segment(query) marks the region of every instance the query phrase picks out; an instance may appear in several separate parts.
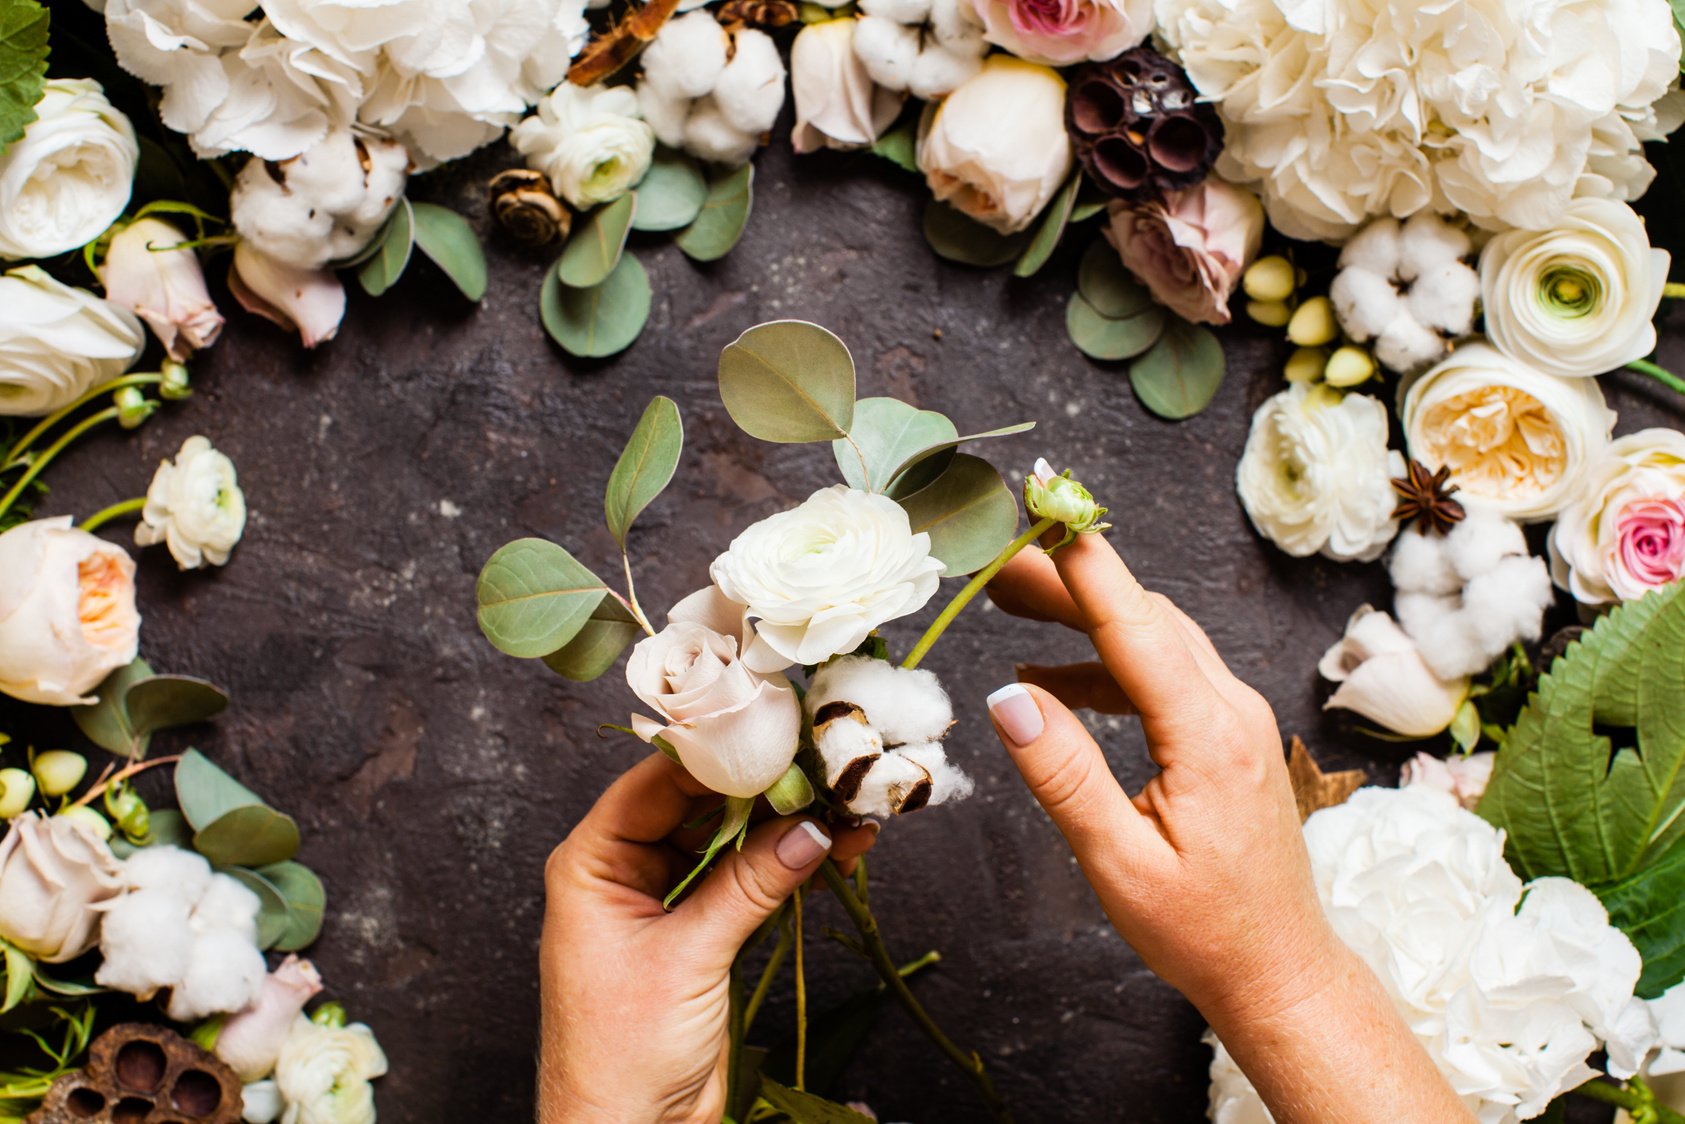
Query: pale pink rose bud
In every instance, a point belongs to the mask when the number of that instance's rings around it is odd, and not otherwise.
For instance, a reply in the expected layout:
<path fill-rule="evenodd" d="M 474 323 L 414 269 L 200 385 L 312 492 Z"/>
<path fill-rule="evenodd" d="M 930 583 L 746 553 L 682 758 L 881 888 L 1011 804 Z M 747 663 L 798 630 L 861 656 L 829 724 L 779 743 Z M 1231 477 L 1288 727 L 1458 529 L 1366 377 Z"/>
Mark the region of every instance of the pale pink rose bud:
<path fill-rule="evenodd" d="M 334 271 L 326 269 L 303 269 L 282 263 L 263 254 L 244 241 L 236 244 L 229 276 L 230 290 L 245 310 L 267 318 L 287 330 L 297 330 L 306 349 L 334 338 L 344 314 L 346 298 L 343 286 Z"/>
<path fill-rule="evenodd" d="M 1149 288 L 1155 298 L 1185 320 L 1221 325 L 1230 322 L 1228 303 L 1245 270 L 1260 248 L 1265 218 L 1261 203 L 1249 192 L 1212 177 L 1195 187 L 1167 194 L 1162 201 L 1135 204 L 1120 200 L 1113 202 L 1106 234 L 1128 269 Z"/>
<path fill-rule="evenodd" d="M 1401 768 L 1400 785 L 1425 785 L 1454 795 L 1463 807 L 1472 810 L 1479 802 L 1491 777 L 1496 757 L 1495 752 L 1482 752 L 1442 759 L 1420 752 Z"/>
<path fill-rule="evenodd" d="M 1150 0 L 974 0 L 978 17 L 984 25 L 986 39 L 1018 57 L 1050 66 L 1066 66 L 1080 61 L 1106 61 L 1143 42 L 1154 27 L 1153 6 Z"/>
<path fill-rule="evenodd" d="M 260 994 L 252 1004 L 229 1017 L 217 1038 L 215 1052 L 246 1084 L 260 1080 L 273 1072 L 282 1047 L 306 1003 L 323 989 L 321 976 L 310 961 L 291 955 L 265 979 Z"/>
<path fill-rule="evenodd" d="M 127 226 L 113 238 L 99 274 L 109 301 L 133 311 L 152 329 L 172 359 L 187 360 L 195 350 L 207 347 L 216 340 L 224 321 L 208 293 L 198 258 L 191 249 L 179 248 L 187 239 L 174 225 L 154 218 L 143 218 Z"/>

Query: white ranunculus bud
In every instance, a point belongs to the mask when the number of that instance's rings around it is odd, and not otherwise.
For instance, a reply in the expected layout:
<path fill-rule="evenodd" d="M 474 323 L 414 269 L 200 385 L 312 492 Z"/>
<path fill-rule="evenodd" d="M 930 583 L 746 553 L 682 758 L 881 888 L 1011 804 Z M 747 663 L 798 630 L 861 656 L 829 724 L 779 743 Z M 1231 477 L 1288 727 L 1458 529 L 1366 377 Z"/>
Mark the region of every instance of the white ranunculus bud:
<path fill-rule="evenodd" d="M 1363 606 L 1350 618 L 1343 638 L 1326 652 L 1318 666 L 1321 676 L 1340 685 L 1324 708 L 1350 710 L 1394 733 L 1413 738 L 1428 738 L 1446 730 L 1467 698 L 1470 684 L 1466 678 L 1443 680 L 1429 668 L 1416 644 L 1387 613 Z"/>
<path fill-rule="evenodd" d="M 145 333 L 134 314 L 85 290 L 64 285 L 36 266 L 23 266 L 0 275 L 0 415 L 43 416 L 63 408 L 94 387 L 122 375 L 145 348 Z"/>
<path fill-rule="evenodd" d="M 635 186 L 647 173 L 653 156 L 655 135 L 650 125 L 641 119 L 637 96 L 630 87 L 582 87 L 564 82 L 537 105 L 537 112 L 512 129 L 509 138 L 514 147 L 529 159 L 529 165 L 548 177 L 557 194 L 577 209 L 586 209 L 616 199 Z"/>
<path fill-rule="evenodd" d="M 174 225 L 156 218 L 143 218 L 126 226 L 112 239 L 98 274 L 110 301 L 135 313 L 151 328 L 171 358 L 184 361 L 196 351 L 214 343 L 225 321 L 210 297 L 199 261 L 193 250 L 180 247 L 187 239 Z"/>
<path fill-rule="evenodd" d="M 1567 377 L 1598 375 L 1650 354 L 1657 342 L 1654 320 L 1669 272 L 1670 254 L 1651 246 L 1643 221 L 1628 205 L 1608 199 L 1581 198 L 1569 204 L 1559 220 L 1549 230 L 1511 230 L 1490 240 L 1479 260 L 1486 333 L 1497 348 L 1542 372 Z"/>
<path fill-rule="evenodd" d="M 273 322 L 286 330 L 297 332 L 304 347 L 311 348 L 335 337 L 347 304 L 345 290 L 336 273 L 330 269 L 301 269 L 273 259 L 243 240 L 235 246 L 228 278 L 230 290 L 242 307 Z"/>
<path fill-rule="evenodd" d="M 1549 539 L 1552 578 L 1583 604 L 1596 606 L 1638 598 L 1685 576 L 1685 433 L 1656 427 L 1616 438 L 1592 465 L 1575 497 L 1559 514 Z"/>
<path fill-rule="evenodd" d="M 1070 171 L 1073 156 L 1064 124 L 1065 83 L 1055 71 L 1003 55 L 989 57 L 980 71 L 942 100 L 928 117 L 917 146 L 917 163 L 936 199 L 1004 234 L 1026 229 L 1047 205 Z"/>
<path fill-rule="evenodd" d="M 121 548 L 71 526 L 69 516 L 24 523 L 0 535 L 0 692 L 28 702 L 62 706 L 93 703 L 92 692 L 112 672 L 135 660 L 140 619 L 135 606 L 134 563 Z"/>
<path fill-rule="evenodd" d="M 252 158 L 239 173 L 230 202 L 231 220 L 243 240 L 273 260 L 300 269 L 312 270 L 359 253 L 373 239 L 403 195 L 410 164 L 406 148 L 395 142 L 357 135 L 346 129 L 335 131 L 297 157 L 276 164 Z"/>
<path fill-rule="evenodd" d="M 100 84 L 89 79 L 51 79 L 34 109 L 38 118 L 27 126 L 24 136 L 0 153 L 0 259 L 44 258 L 72 250 L 94 240 L 121 216 L 129 201 L 139 150 L 131 122 L 106 99 Z"/>
<path fill-rule="evenodd" d="M 371 1029 L 360 1022 L 345 1026 L 321 1026 L 300 1014 L 281 1050 L 274 1077 L 285 1105 L 280 1124 L 374 1124 L 376 1116 L 371 1080 L 386 1074 L 388 1062 Z"/>
<path fill-rule="evenodd" d="M 710 566 L 713 580 L 730 600 L 745 605 L 757 624 L 757 637 L 743 656 L 751 668 L 770 672 L 794 664 L 816 664 L 856 649 L 878 626 L 920 610 L 936 592 L 944 565 L 930 553 L 930 535 L 913 532 L 905 509 L 887 497 L 837 485 L 816 492 L 799 507 L 777 514 L 746 528 Z"/>
<path fill-rule="evenodd" d="M 32 815 L 16 817 L 0 844 L 0 936 L 31 956 L 47 963 L 60 963 L 77 958 L 94 947 L 98 940 L 100 904 L 114 898 L 122 889 L 121 865 L 102 840 L 67 818 Z"/>
<path fill-rule="evenodd" d="M 164 541 L 181 570 L 225 564 L 243 534 L 246 521 L 246 506 L 233 463 L 203 436 L 192 436 L 183 443 L 174 461 L 162 461 L 149 487 L 140 523 L 135 530 L 136 544 L 147 547 Z"/>
<path fill-rule="evenodd" d="M 791 48 L 790 68 L 796 115 L 792 144 L 799 154 L 824 148 L 855 149 L 871 145 L 896 118 L 905 99 L 900 93 L 875 85 L 854 50 L 853 42 L 858 20 L 837 19 L 803 28 Z"/>

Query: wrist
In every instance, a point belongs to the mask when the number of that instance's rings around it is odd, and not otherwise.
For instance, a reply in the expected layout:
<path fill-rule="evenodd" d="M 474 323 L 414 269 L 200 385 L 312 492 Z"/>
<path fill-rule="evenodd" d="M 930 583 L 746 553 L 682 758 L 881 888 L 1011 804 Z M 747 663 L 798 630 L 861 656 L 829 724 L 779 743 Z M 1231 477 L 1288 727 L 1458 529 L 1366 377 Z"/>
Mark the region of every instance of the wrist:
<path fill-rule="evenodd" d="M 1339 938 L 1320 915 L 1297 940 L 1273 942 L 1269 959 L 1252 967 L 1250 971 L 1235 972 L 1232 962 L 1204 995 L 1189 997 L 1215 1031 L 1226 1041 L 1232 1036 L 1317 1018 L 1317 1012 L 1359 972 L 1371 982 L 1374 978 L 1366 966 Z"/>

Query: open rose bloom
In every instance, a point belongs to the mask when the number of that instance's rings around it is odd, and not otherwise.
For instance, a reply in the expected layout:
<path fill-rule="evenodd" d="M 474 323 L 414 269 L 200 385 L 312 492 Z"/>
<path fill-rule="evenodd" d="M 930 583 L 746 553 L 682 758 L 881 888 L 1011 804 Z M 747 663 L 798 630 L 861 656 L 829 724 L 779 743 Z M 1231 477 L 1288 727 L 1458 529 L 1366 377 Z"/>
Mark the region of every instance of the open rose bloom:
<path fill-rule="evenodd" d="M 1167 194 L 1162 200 L 1137 205 L 1120 200 L 1112 202 L 1105 235 L 1118 251 L 1125 266 L 1150 289 L 1154 297 L 1184 319 L 1200 323 L 1225 324 L 1230 320 L 1228 300 L 1261 246 L 1265 220 L 1263 208 L 1254 195 L 1212 177 L 1195 187 Z"/>
<path fill-rule="evenodd" d="M 1106 61 L 1143 42 L 1154 26 L 1151 0 L 976 0 L 976 8 L 988 41 L 1025 60 L 1052 66 L 1064 66 L 1085 61 Z"/>
<path fill-rule="evenodd" d="M 1617 438 L 1588 472 L 1586 484 L 1558 519 L 1550 539 L 1552 578 L 1582 603 L 1595 606 L 1633 599 L 1685 576 L 1685 435 L 1675 430 L 1651 429 Z"/>

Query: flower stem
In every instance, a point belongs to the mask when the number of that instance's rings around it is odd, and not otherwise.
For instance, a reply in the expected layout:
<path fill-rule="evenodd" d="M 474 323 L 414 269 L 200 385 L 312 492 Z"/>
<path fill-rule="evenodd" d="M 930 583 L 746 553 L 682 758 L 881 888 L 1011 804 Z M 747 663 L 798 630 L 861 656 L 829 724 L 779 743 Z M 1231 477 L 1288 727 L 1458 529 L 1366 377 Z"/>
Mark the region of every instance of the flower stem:
<path fill-rule="evenodd" d="M 1627 363 L 1627 368 L 1646 375 L 1658 381 L 1680 393 L 1685 394 L 1685 380 L 1656 364 L 1647 360 L 1640 359 Z"/>
<path fill-rule="evenodd" d="M 103 777 L 100 782 L 91 788 L 70 806 L 87 806 L 106 792 L 112 785 L 119 784 L 140 773 L 159 766 L 178 763 L 182 759 L 180 754 L 143 761 L 137 761 L 111 776 Z"/>
<path fill-rule="evenodd" d="M 1685 298 L 1685 283 L 1669 282 L 1664 285 L 1663 293 L 1664 297 L 1675 299 L 1680 299 Z"/>
<path fill-rule="evenodd" d="M 848 881 L 829 858 L 820 867 L 821 875 L 856 927 L 883 982 L 914 1021 L 950 1060 L 974 1079 L 993 1119 L 999 1124 L 1012 1124 L 1014 1118 L 997 1092 L 981 1058 L 975 1051 L 968 1053 L 955 1044 L 937 1025 L 912 993 L 881 936 L 876 919 L 854 893 Z"/>
<path fill-rule="evenodd" d="M 636 595 L 629 555 L 624 549 L 622 555 L 623 567 L 626 580 L 627 596 L 623 602 L 647 636 L 655 636 L 655 631 L 641 608 Z"/>
<path fill-rule="evenodd" d="M 128 374 L 89 391 L 67 406 L 43 419 L 17 441 L 0 460 L 0 471 L 17 466 L 19 457 L 45 433 L 78 409 L 104 395 L 129 386 L 158 385 L 164 380 L 161 373 Z"/>
<path fill-rule="evenodd" d="M 1572 1090 L 1575 1094 L 1607 1104 L 1618 1106 L 1632 1113 L 1635 1124 L 1685 1124 L 1685 1116 L 1657 1103 L 1654 1094 L 1642 1080 L 1636 1077 L 1622 1086 L 1599 1079 L 1591 1080 Z"/>
<path fill-rule="evenodd" d="M 84 521 L 81 526 L 82 530 L 92 533 L 111 520 L 141 511 L 146 504 L 146 497 L 142 496 L 114 504 L 94 514 Z"/>
<path fill-rule="evenodd" d="M 69 430 L 43 452 L 0 500 L 0 517 L 6 513 L 29 485 L 52 460 L 70 444 L 84 433 L 102 423 L 116 419 L 119 415 L 118 407 L 112 406 L 88 417 Z"/>
<path fill-rule="evenodd" d="M 808 1027 L 804 961 L 803 922 L 803 910 L 805 887 L 798 887 L 793 897 L 794 963 L 794 975 L 796 1010 L 796 1042 L 794 1080 L 794 1087 L 798 1092 L 805 1089 L 805 1070 Z"/>
<path fill-rule="evenodd" d="M 967 605 L 1018 552 L 1036 541 L 1056 524 L 1056 520 L 1042 519 L 1013 541 L 990 563 L 974 575 L 964 588 L 960 590 L 926 631 L 902 663 L 904 669 L 916 668 L 940 636 Z"/>
<path fill-rule="evenodd" d="M 790 926 L 781 922 L 777 941 L 759 979 L 744 1008 L 742 1019 L 742 1032 L 746 1037 L 770 989 L 771 984 L 792 946 L 792 936 Z"/>

